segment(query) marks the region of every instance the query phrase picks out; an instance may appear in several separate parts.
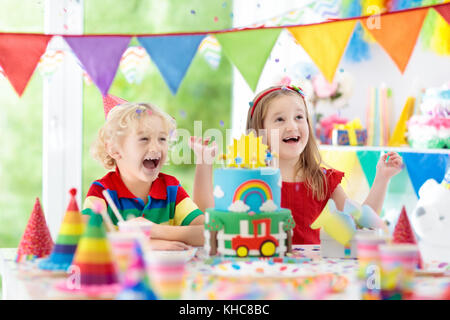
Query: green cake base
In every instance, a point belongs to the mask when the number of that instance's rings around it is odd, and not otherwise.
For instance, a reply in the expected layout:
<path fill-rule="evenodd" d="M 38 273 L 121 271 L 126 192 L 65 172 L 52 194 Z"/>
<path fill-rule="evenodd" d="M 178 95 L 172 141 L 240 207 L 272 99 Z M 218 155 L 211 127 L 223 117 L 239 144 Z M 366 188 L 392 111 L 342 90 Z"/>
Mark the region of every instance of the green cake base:
<path fill-rule="evenodd" d="M 244 212 L 239 212 L 221 211 L 213 209 L 207 209 L 205 223 L 205 248 L 210 255 L 235 256 L 240 257 L 255 256 L 259 257 L 282 256 L 292 251 L 292 230 L 295 225 L 290 209 L 282 209 L 271 212 L 264 212 L 251 214 Z"/>

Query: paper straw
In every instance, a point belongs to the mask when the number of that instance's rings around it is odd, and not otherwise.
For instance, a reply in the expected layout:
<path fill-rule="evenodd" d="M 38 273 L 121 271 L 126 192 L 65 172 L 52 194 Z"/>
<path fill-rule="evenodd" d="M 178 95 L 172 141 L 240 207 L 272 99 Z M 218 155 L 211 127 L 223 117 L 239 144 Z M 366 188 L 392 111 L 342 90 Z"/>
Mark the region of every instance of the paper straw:
<path fill-rule="evenodd" d="M 120 214 L 115 204 L 111 198 L 107 190 L 106 189 L 102 191 L 102 192 L 104 196 L 112 210 L 118 220 L 118 221 L 123 222 L 124 220 Z"/>
<path fill-rule="evenodd" d="M 114 223 L 113 225 L 112 221 L 109 216 L 105 211 L 101 210 L 100 213 L 105 223 L 108 232 L 115 232 Z"/>

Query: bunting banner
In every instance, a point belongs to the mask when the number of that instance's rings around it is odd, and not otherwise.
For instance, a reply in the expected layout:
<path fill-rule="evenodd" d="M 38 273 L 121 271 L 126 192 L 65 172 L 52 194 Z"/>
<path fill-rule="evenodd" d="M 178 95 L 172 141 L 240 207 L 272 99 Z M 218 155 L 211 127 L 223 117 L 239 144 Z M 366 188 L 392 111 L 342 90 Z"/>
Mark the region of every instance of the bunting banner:
<path fill-rule="evenodd" d="M 0 34 L 0 65 L 2 68 L 4 73 L 19 96 L 22 96 L 25 89 L 42 55 L 43 55 L 52 36 L 48 35 L 24 34 Z"/>
<path fill-rule="evenodd" d="M 362 203 L 367 195 L 370 188 L 359 160 L 355 152 L 351 152 L 344 150 L 321 150 L 320 152 L 325 165 L 343 172 L 345 173 L 345 175 L 341 182 L 342 187 L 349 198 Z"/>
<path fill-rule="evenodd" d="M 357 151 L 356 154 L 358 158 L 359 162 L 364 173 L 369 187 L 373 187 L 372 186 L 376 173 L 376 167 L 381 155 L 381 152 L 368 151 Z"/>
<path fill-rule="evenodd" d="M 215 35 L 221 46 L 225 56 L 229 59 L 240 72 L 243 77 L 252 90 L 255 91 L 259 78 L 268 58 L 279 35 L 283 29 L 266 29 L 248 30 L 233 32 L 220 33 Z"/>
<path fill-rule="evenodd" d="M 434 8 L 442 17 L 443 18 L 445 19 L 448 24 L 450 24 L 450 6 L 444 6 L 440 7 Z"/>
<path fill-rule="evenodd" d="M 84 69 L 89 75 L 91 79 L 99 89 L 102 95 L 106 95 L 113 81 L 119 65 L 121 57 L 127 48 L 131 38 L 130 36 L 64 36 L 65 40 L 71 48 L 74 53 L 78 58 Z"/>
<path fill-rule="evenodd" d="M 331 83 L 333 80 L 338 65 L 345 50 L 350 37 L 352 34 L 357 20 L 348 20 L 346 21 L 339 21 L 331 23 L 318 24 L 314 25 L 288 28 L 291 33 L 309 55 L 316 65 L 321 71 L 325 78 Z"/>
<path fill-rule="evenodd" d="M 402 152 L 401 155 L 408 171 L 409 176 L 417 196 L 420 188 L 426 180 L 430 179 L 434 179 L 439 183 L 443 180 L 446 170 L 448 166 L 449 154 L 438 154 L 430 153 L 430 154 Z M 424 170 L 425 167 L 428 170 Z"/>
<path fill-rule="evenodd" d="M 194 57 L 201 42 L 206 35 L 181 35 L 177 36 L 137 37 L 141 44 L 146 50 L 160 71 L 172 94 L 176 94 L 181 83 Z"/>
<path fill-rule="evenodd" d="M 404 72 L 408 63 L 415 45 L 428 9 L 412 10 L 404 12 L 387 14 L 379 17 L 380 21 L 379 26 L 373 25 L 371 21 L 372 17 L 369 17 L 362 20 L 364 28 L 369 32 L 384 49 L 394 62 L 402 73 Z"/>
<path fill-rule="evenodd" d="M 394 2 L 389 4 L 384 0 L 369 0 L 359 3 L 353 0 L 322 0 L 309 2 L 300 9 L 249 27 L 191 33 L 108 35 L 59 35 L 0 33 L 0 67 L 16 92 L 21 96 L 34 71 L 39 60 L 46 50 L 49 40 L 54 36 L 63 36 L 85 71 L 100 90 L 103 96 L 107 93 L 114 79 L 120 62 L 120 69 L 129 83 L 140 83 L 149 60 L 147 55 L 144 63 L 143 48 L 133 48 L 125 52 L 132 37 L 137 36 L 159 70 L 170 89 L 172 95 L 176 93 L 196 53 L 200 52 L 214 70 L 219 67 L 221 50 L 240 72 L 252 90 L 255 91 L 260 76 L 282 29 L 288 29 L 297 43 L 306 51 L 327 80 L 331 82 L 344 52 L 351 61 L 362 61 L 369 57 L 369 49 L 362 33 L 370 34 L 371 42 L 376 41 L 392 59 L 399 70 L 404 73 L 420 33 L 424 48 L 430 48 L 439 55 L 450 55 L 450 27 L 449 22 L 450 0 L 436 5 L 436 0 L 426 2 L 421 0 Z M 39 70 L 43 76 L 51 76 L 57 69 L 61 54 L 41 59 Z M 374 5 L 379 5 L 379 12 L 369 12 Z M 419 7 L 424 4 L 431 5 Z"/>

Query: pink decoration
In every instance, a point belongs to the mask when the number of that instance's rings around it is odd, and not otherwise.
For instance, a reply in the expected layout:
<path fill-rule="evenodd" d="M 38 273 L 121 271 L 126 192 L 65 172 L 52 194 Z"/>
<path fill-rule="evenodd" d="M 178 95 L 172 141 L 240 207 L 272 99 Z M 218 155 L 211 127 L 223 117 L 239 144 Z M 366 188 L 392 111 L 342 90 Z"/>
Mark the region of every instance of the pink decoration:
<path fill-rule="evenodd" d="M 332 96 L 332 95 L 336 93 L 338 86 L 338 82 L 334 81 L 330 84 L 325 78 L 322 74 L 317 74 L 312 80 L 313 87 L 316 94 L 318 98 L 328 98 Z"/>

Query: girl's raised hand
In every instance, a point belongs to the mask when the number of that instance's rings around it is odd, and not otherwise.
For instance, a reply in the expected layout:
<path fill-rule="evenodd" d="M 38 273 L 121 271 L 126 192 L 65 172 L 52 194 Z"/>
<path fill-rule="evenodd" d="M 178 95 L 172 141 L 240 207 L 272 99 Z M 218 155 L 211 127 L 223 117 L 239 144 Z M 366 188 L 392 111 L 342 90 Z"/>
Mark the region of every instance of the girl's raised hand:
<path fill-rule="evenodd" d="M 387 153 L 380 157 L 380 159 L 377 164 L 377 173 L 388 180 L 400 172 L 403 168 L 403 161 L 401 156 L 396 152 L 391 151 Z"/>
<path fill-rule="evenodd" d="M 210 145 L 211 137 L 204 138 L 203 142 L 201 137 L 190 137 L 189 143 L 189 147 L 193 150 L 196 157 L 196 164 L 207 164 L 212 165 L 218 150 L 216 142 L 214 140 Z"/>

